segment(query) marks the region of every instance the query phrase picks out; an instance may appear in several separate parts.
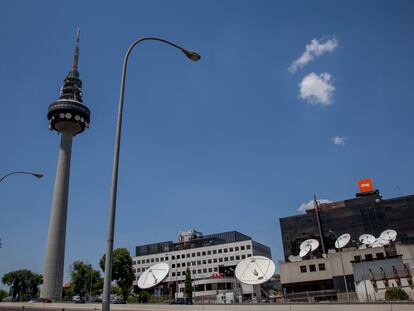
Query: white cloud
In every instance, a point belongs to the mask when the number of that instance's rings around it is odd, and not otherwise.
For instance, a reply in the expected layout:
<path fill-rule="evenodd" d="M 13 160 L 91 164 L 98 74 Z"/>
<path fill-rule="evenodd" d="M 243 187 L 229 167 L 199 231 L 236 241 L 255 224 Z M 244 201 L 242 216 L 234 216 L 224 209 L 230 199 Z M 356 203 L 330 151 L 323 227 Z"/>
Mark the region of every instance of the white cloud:
<path fill-rule="evenodd" d="M 299 97 L 304 100 L 306 100 L 310 103 L 315 104 L 320 104 L 323 106 L 330 105 L 332 101 L 332 97 L 335 87 L 331 83 L 331 75 L 328 73 L 321 73 L 319 76 L 315 73 L 311 73 L 304 77 L 301 83 L 299 84 L 300 88 L 300 93 Z"/>
<path fill-rule="evenodd" d="M 314 200 L 312 200 L 306 203 L 302 203 L 297 210 L 301 212 L 305 212 L 306 210 L 313 209 L 314 207 Z M 319 202 L 319 204 L 324 203 L 331 203 L 332 201 L 324 199 L 323 199 L 316 200 Z"/>
<path fill-rule="evenodd" d="M 338 45 L 338 42 L 335 37 L 328 39 L 314 39 L 307 45 L 305 50 L 301 57 L 296 60 L 291 64 L 289 68 L 288 67 L 289 72 L 293 73 L 297 71 L 297 69 L 301 68 L 314 59 L 318 56 L 322 55 L 328 52 L 332 52 Z"/>
<path fill-rule="evenodd" d="M 346 142 L 345 142 L 347 138 L 345 137 L 335 136 L 332 140 L 335 145 L 345 146 Z"/>

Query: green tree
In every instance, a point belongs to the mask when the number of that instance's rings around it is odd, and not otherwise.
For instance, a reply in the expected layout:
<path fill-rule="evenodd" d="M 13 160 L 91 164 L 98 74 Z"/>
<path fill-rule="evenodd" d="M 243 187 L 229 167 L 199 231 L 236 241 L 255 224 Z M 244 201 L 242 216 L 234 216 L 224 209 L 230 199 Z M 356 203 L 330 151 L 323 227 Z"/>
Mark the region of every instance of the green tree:
<path fill-rule="evenodd" d="M 409 297 L 407 293 L 402 289 L 397 287 L 392 287 L 394 288 L 388 288 L 385 293 L 385 300 L 392 301 L 409 300 Z"/>
<path fill-rule="evenodd" d="M 113 251 L 112 274 L 112 281 L 116 281 L 116 284 L 121 288 L 122 294 L 124 301 L 127 301 L 128 296 L 132 286 L 134 278 L 134 275 L 132 265 L 132 260 L 131 256 L 129 252 L 126 248 L 118 248 Z M 104 272 L 105 266 L 105 255 L 103 255 L 100 260 L 100 266 Z"/>
<path fill-rule="evenodd" d="M 190 301 L 192 301 L 192 292 L 193 294 L 192 285 L 191 272 L 189 268 L 187 268 L 186 273 L 184 284 L 184 294 L 186 298 Z"/>
<path fill-rule="evenodd" d="M 82 298 L 87 294 L 97 295 L 100 294 L 102 287 L 102 279 L 99 271 L 93 269 L 92 265 L 85 263 L 81 261 L 75 261 L 71 266 L 71 287 L 75 295 L 78 295 Z"/>
<path fill-rule="evenodd" d="M 8 292 L 4 290 L 0 290 L 0 302 L 4 300 L 3 299 L 7 298 L 9 294 L 8 293 Z"/>
<path fill-rule="evenodd" d="M 15 271 L 7 273 L 3 276 L 2 281 L 5 284 L 12 287 L 12 294 L 13 298 L 18 298 L 19 301 L 25 300 L 27 299 L 36 297 L 39 291 L 39 285 L 42 284 L 42 275 L 34 273 L 32 271 L 25 269 Z"/>

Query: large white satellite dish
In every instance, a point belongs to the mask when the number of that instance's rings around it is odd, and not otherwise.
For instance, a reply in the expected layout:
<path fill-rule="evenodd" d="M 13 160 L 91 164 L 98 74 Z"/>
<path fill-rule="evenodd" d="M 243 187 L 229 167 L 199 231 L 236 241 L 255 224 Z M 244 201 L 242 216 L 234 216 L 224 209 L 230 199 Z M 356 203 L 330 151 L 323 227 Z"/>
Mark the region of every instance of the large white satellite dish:
<path fill-rule="evenodd" d="M 168 274 L 170 269 L 168 264 L 166 263 L 159 263 L 150 267 L 142 273 L 138 280 L 138 287 L 142 289 L 146 289 L 155 286 L 164 280 L 165 278 Z"/>
<path fill-rule="evenodd" d="M 373 235 L 369 234 L 363 234 L 359 237 L 359 241 L 364 244 L 369 245 L 370 245 L 375 242 L 376 238 Z"/>
<path fill-rule="evenodd" d="M 261 256 L 255 256 L 244 259 L 237 264 L 235 271 L 235 275 L 238 280 L 243 283 L 250 285 L 255 285 L 263 283 L 269 280 L 273 275 L 275 271 L 275 265 L 271 259 Z"/>
<path fill-rule="evenodd" d="M 345 233 L 338 237 L 336 241 L 335 242 L 335 247 L 339 249 L 340 249 L 346 246 L 349 242 L 351 238 L 350 234 L 349 233 Z"/>
<path fill-rule="evenodd" d="M 384 241 L 393 242 L 395 241 L 397 236 L 397 232 L 395 230 L 391 229 L 386 229 L 388 230 L 383 231 L 380 235 L 379 239 Z"/>
<path fill-rule="evenodd" d="M 375 241 L 369 245 L 373 248 L 375 248 L 384 246 L 384 244 L 382 244 L 382 240 L 378 239 L 375 239 Z M 386 243 L 387 243 L 387 241 L 383 241 Z"/>
<path fill-rule="evenodd" d="M 319 246 L 319 242 L 315 239 L 310 239 L 303 241 L 300 245 L 300 249 L 302 250 L 306 249 L 305 250 L 309 247 L 310 247 L 310 251 L 312 252 L 318 248 Z"/>

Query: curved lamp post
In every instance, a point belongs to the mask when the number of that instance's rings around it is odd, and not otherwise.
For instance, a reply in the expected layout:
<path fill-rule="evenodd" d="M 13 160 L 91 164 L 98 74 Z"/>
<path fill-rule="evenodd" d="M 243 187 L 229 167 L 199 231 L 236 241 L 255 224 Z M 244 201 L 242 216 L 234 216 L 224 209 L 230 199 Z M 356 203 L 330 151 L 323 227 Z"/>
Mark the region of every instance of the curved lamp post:
<path fill-rule="evenodd" d="M 106 250 L 104 283 L 103 296 L 102 311 L 109 311 L 110 307 L 110 291 L 112 272 L 112 258 L 114 234 L 117 190 L 118 177 L 119 157 L 122 118 L 124 95 L 126 72 L 128 59 L 131 52 L 134 47 L 141 42 L 150 40 L 153 41 L 157 41 L 164 43 L 180 50 L 191 60 L 197 61 L 201 58 L 199 54 L 181 47 L 164 39 L 149 37 L 139 39 L 133 42 L 128 49 L 125 55 L 123 63 L 119 99 L 118 112 L 115 141 L 114 156 L 111 191 L 109 211 L 109 217 L 108 234 Z"/>
<path fill-rule="evenodd" d="M 16 174 L 26 174 L 31 175 L 37 178 L 42 178 L 43 176 L 43 174 L 31 172 L 21 171 L 14 171 L 16 172 L 12 172 L 7 174 L 0 178 L 0 182 L 1 182 L 6 178 L 11 175 Z"/>
<path fill-rule="evenodd" d="M 345 273 L 343 260 L 342 253 L 343 252 L 342 248 L 339 248 L 340 259 L 342 268 L 343 276 L 344 283 L 347 297 L 347 301 L 349 304 L 350 300 L 349 292 L 348 288 L 347 281 Z M 330 233 L 334 235 L 337 240 L 338 238 L 338 237 L 336 233 L 332 230 L 329 230 Z"/>

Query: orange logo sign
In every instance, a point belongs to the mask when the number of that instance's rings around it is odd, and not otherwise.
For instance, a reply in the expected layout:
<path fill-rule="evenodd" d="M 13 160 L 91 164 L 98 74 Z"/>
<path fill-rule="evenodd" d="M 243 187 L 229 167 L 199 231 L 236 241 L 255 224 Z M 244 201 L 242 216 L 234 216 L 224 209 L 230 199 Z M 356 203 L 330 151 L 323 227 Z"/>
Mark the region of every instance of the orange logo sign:
<path fill-rule="evenodd" d="M 360 180 L 359 179 L 358 184 L 360 192 L 363 192 L 372 191 L 373 189 L 372 179 L 370 178 L 366 179 Z"/>

